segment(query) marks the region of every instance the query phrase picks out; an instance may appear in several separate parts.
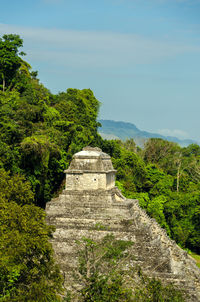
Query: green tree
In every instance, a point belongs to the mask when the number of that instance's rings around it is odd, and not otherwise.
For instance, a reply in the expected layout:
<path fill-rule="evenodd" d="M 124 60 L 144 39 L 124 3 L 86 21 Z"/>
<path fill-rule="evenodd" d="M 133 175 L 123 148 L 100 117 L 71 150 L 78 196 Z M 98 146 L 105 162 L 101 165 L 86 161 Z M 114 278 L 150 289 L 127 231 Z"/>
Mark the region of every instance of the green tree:
<path fill-rule="evenodd" d="M 19 53 L 19 48 L 23 46 L 23 41 L 20 37 L 19 35 L 10 34 L 8 35 L 3 35 L 3 36 L 0 40 L 0 71 L 2 87 L 3 93 L 8 85 L 9 85 L 16 74 L 17 71 L 21 65 L 21 61 L 20 55 L 25 55 L 24 51 Z"/>
<path fill-rule="evenodd" d="M 4 200 L 5 198 L 8 202 L 13 201 L 14 201 L 18 204 L 22 205 L 29 204 L 33 203 L 34 199 L 34 195 L 31 189 L 31 186 L 29 182 L 24 179 L 26 178 L 22 175 L 18 175 L 16 174 L 12 176 L 9 175 L 9 172 L 7 172 L 3 169 L 0 169 L 0 195 Z"/>
<path fill-rule="evenodd" d="M 49 241 L 49 237 L 53 229 L 45 224 L 45 212 L 41 209 L 33 205 L 27 205 L 21 206 L 12 201 L 9 202 L 0 196 L 0 238 L 1 236 L 0 245 L 0 301 L 5 302 L 13 301 L 14 302 L 20 302 L 30 301 L 34 302 L 60 301 L 58 294 L 62 289 L 62 279 L 58 267 L 54 264 L 52 247 Z"/>
<path fill-rule="evenodd" d="M 166 203 L 164 203 L 164 213 L 166 221 L 170 228 L 171 232 L 172 238 L 184 248 L 188 248 L 197 252 L 200 253 L 200 225 L 199 221 L 200 195 L 199 191 L 194 192 L 185 193 L 181 192 L 171 192 L 167 199 L 168 199 Z"/>
<path fill-rule="evenodd" d="M 183 290 L 179 290 L 171 284 L 167 285 L 163 285 L 161 281 L 157 279 L 153 278 L 149 278 L 143 274 L 141 270 L 140 271 L 139 269 L 138 274 L 140 278 L 140 282 L 138 286 L 136 286 L 135 291 L 134 302 L 184 302 L 186 297 L 184 298 L 185 294 Z"/>
<path fill-rule="evenodd" d="M 147 211 L 150 216 L 156 219 L 156 220 L 161 226 L 162 227 L 167 229 L 169 235 L 170 231 L 169 228 L 166 222 L 164 212 L 163 213 L 164 208 L 164 204 L 165 204 L 167 200 L 165 196 L 161 195 L 160 195 L 156 197 L 152 199 L 151 199 L 147 207 Z"/>
<path fill-rule="evenodd" d="M 27 137 L 22 141 L 21 145 L 22 163 L 22 167 L 25 171 L 25 174 L 32 184 L 33 190 L 36 196 L 36 204 L 42 206 L 40 207 L 45 207 L 45 203 L 51 198 L 51 184 L 54 189 L 55 184 L 53 183 L 54 177 L 50 178 L 51 172 L 53 172 L 50 166 L 51 165 L 54 169 L 53 164 L 57 159 L 57 164 L 61 158 L 61 154 L 60 150 L 56 144 L 50 142 L 48 136 L 35 136 Z M 59 167 L 57 165 L 57 170 Z M 55 175 L 57 175 L 55 170 Z"/>
<path fill-rule="evenodd" d="M 121 148 L 119 153 L 120 155 L 112 159 L 114 167 L 117 171 L 117 180 L 118 180 L 123 183 L 125 189 L 130 192 L 139 192 L 143 191 L 146 186 L 148 186 L 147 179 L 147 172 L 146 170 L 144 161 L 136 154 L 124 148 Z"/>
<path fill-rule="evenodd" d="M 80 301 L 88 302 L 90 301 L 103 302 L 122 301 L 131 302 L 133 296 L 131 290 L 126 288 L 123 280 L 122 265 L 122 259 L 124 260 L 132 257 L 131 255 L 125 253 L 128 249 L 133 243 L 129 241 L 116 240 L 113 235 L 106 235 L 100 242 L 96 242 L 89 238 L 85 238 L 79 243 L 82 248 L 79 253 L 79 266 L 77 276 L 80 282 L 84 285 L 81 291 Z"/>
<path fill-rule="evenodd" d="M 178 146 L 178 144 L 171 142 L 158 138 L 150 138 L 146 143 L 144 147 L 143 156 L 146 163 L 149 163 L 156 164 L 167 173 L 174 175 L 178 174 L 177 173 L 177 160 L 180 156 L 181 147 Z"/>

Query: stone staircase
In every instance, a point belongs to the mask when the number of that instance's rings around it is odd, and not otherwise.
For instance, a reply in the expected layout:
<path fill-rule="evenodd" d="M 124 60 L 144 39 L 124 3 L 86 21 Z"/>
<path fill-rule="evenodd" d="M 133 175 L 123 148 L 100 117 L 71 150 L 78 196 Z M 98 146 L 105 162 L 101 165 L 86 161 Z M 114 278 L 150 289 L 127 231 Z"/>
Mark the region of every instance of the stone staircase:
<path fill-rule="evenodd" d="M 66 281 L 66 286 L 73 268 L 77 266 L 77 240 L 81 240 L 83 237 L 92 238 L 97 241 L 111 232 L 118 239 L 129 240 L 135 243 L 131 247 L 134 258 L 133 264 L 141 266 L 142 270 L 150 277 L 157 277 L 166 283 L 171 282 L 185 289 L 189 295 L 188 301 L 195 302 L 200 301 L 200 271 L 196 265 L 194 260 L 173 241 L 167 236 L 165 231 L 139 207 L 137 200 L 128 200 L 123 197 L 116 187 L 110 190 L 76 191 L 65 191 L 57 198 L 48 203 L 46 209 L 48 223 L 55 226 L 56 230 L 53 235 L 52 242 L 57 261 L 60 265 L 62 271 L 65 275 Z"/>

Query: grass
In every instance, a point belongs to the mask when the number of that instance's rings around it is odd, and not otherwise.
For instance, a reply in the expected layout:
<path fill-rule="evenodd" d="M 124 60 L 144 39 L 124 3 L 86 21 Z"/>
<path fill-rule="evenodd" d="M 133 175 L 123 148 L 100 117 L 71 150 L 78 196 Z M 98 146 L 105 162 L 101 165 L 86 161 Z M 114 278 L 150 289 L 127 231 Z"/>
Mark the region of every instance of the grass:
<path fill-rule="evenodd" d="M 198 267 L 200 268 L 200 255 L 196 254 L 192 252 L 192 253 L 189 254 L 195 259 L 195 260 Z"/>

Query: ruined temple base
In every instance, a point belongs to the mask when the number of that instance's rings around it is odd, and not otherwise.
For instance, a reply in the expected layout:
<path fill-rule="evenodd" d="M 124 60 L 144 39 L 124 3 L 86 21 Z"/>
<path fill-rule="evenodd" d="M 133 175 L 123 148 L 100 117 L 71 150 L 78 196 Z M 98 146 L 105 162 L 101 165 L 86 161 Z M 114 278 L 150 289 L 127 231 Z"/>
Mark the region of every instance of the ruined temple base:
<path fill-rule="evenodd" d="M 56 230 L 51 241 L 55 252 L 57 262 L 58 262 L 65 277 L 66 282 L 65 286 L 69 287 L 70 274 L 72 273 L 73 268 L 77 266 L 78 261 L 77 246 L 76 242 L 84 237 L 91 238 L 98 240 L 111 232 L 118 239 L 129 240 L 134 242 L 131 253 L 135 256 L 135 264 L 140 265 L 144 273 L 151 277 L 157 277 L 165 282 L 170 282 L 184 288 L 189 295 L 188 301 L 195 302 L 200 301 L 200 271 L 196 265 L 194 260 L 173 241 L 167 236 L 165 231 L 139 207 L 137 200 L 129 200 L 124 198 L 116 187 L 109 190 L 73 191 L 68 191 L 64 190 L 62 194 L 47 204 L 46 210 L 48 223 L 55 226 Z M 96 225 L 104 225 L 103 229 L 97 229 Z"/>

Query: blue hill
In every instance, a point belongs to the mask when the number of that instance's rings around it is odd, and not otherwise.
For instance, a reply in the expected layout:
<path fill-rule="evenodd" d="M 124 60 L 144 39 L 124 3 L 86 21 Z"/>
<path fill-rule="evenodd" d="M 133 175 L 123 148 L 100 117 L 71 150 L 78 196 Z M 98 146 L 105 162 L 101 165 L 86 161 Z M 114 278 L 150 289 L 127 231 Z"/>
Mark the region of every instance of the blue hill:
<path fill-rule="evenodd" d="M 143 145 L 146 140 L 150 138 L 160 138 L 177 143 L 182 146 L 186 146 L 190 144 L 197 144 L 197 142 L 193 140 L 189 139 L 186 139 L 182 140 L 178 138 L 169 136 L 165 136 L 158 134 L 140 130 L 134 124 L 120 121 L 106 120 L 99 120 L 102 126 L 98 130 L 101 136 L 106 139 L 118 139 L 125 140 L 131 138 L 133 138 L 138 145 Z"/>

